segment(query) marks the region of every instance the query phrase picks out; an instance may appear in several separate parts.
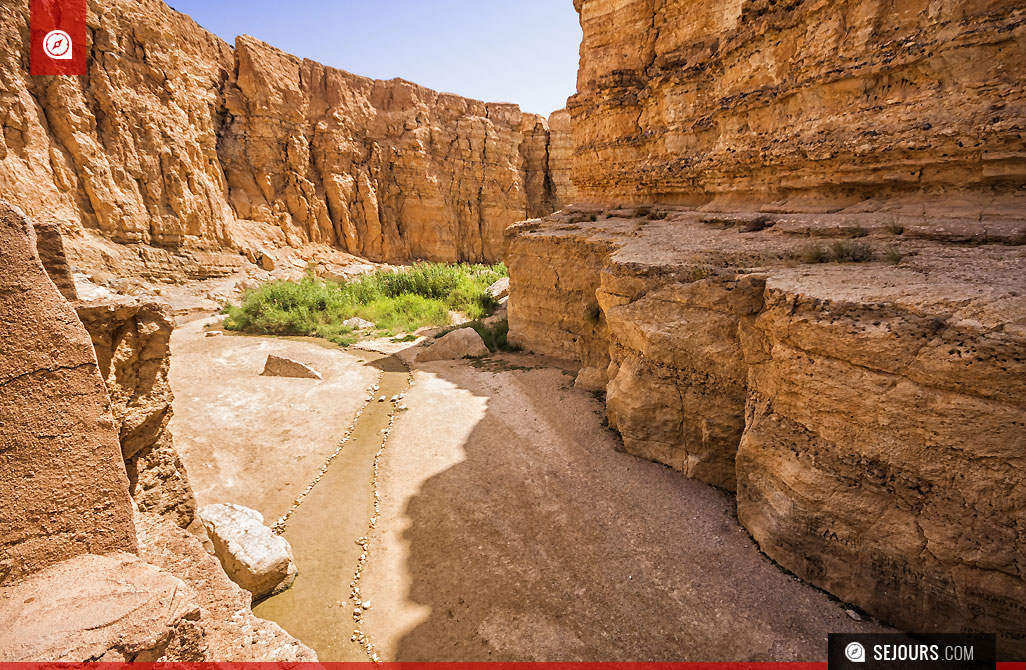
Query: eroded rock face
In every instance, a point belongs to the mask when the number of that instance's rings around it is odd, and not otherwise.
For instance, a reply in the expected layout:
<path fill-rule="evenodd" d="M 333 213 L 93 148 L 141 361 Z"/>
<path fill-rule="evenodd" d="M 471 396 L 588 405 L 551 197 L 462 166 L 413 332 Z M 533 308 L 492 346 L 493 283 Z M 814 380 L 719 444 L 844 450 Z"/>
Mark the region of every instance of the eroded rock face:
<path fill-rule="evenodd" d="M 704 4 L 693 0 L 576 0 L 584 33 L 577 93 L 569 102 L 576 156 L 573 169 L 580 200 L 598 202 L 673 202 L 723 211 L 754 210 L 788 212 L 895 209 L 927 216 L 963 216 L 985 220 L 1019 216 L 1022 210 L 1021 184 L 1026 173 L 1021 134 L 1026 115 L 1023 63 L 1026 59 L 1024 9 L 1019 1 L 913 0 L 902 3 L 736 0 Z"/>
<path fill-rule="evenodd" d="M 905 630 L 997 630 L 1003 655 L 1026 658 L 1026 575 L 1023 571 L 1026 475 L 1026 388 L 1026 246 L 961 246 L 957 225 L 932 231 L 932 241 L 897 235 L 885 218 L 866 218 L 863 242 L 879 254 L 895 245 L 904 256 L 899 263 L 804 264 L 808 226 L 818 227 L 824 247 L 854 244 L 833 219 L 816 216 L 779 217 L 755 226 L 752 215 L 708 216 L 681 208 L 656 208 L 643 218 L 627 207 L 599 212 L 595 222 L 571 212 L 513 227 L 507 259 L 511 278 L 510 339 L 528 349 L 586 362 L 582 375 L 605 380 L 608 419 L 632 453 L 662 462 L 704 481 L 737 491 L 739 519 L 770 557 L 805 579 Z"/>
<path fill-rule="evenodd" d="M 0 201 L 0 378 L 0 529 L 0 583 L 16 579 L 60 561 L 84 553 L 134 552 L 136 544 L 127 480 L 116 431 L 90 339 L 74 311 L 48 277 L 36 253 L 32 226 L 20 211 Z"/>
<path fill-rule="evenodd" d="M 0 49 L 0 196 L 20 205 L 34 219 L 57 222 L 69 236 L 69 252 L 77 264 L 145 275 L 202 277 L 230 273 L 244 261 L 239 251 L 269 266 L 275 261 L 264 246 L 330 245 L 375 260 L 499 260 L 504 226 L 526 217 L 545 215 L 559 206 L 550 176 L 549 131 L 545 119 L 508 104 L 489 104 L 429 90 L 402 80 L 376 81 L 291 56 L 248 36 L 239 37 L 233 48 L 158 0 L 104 0 L 89 5 L 90 61 L 86 78 L 34 79 L 27 75 L 28 6 L 15 3 L 0 8 L 0 31 L 8 48 Z"/>
<path fill-rule="evenodd" d="M 172 414 L 173 395 L 168 378 L 170 359 L 170 337 L 174 326 L 168 305 L 130 298 L 112 297 L 94 301 L 80 301 L 74 304 L 77 313 L 90 335 L 111 402 L 111 406 L 130 483 L 130 492 L 140 510 L 165 515 L 182 527 L 188 526 L 195 516 L 196 504 L 185 468 L 174 448 L 173 437 L 168 427 Z"/>

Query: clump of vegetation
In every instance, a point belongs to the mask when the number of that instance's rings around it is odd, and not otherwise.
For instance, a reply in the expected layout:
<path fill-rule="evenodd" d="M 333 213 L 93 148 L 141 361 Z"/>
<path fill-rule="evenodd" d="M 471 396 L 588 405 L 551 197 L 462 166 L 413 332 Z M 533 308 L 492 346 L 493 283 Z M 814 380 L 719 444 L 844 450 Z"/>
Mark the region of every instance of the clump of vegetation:
<path fill-rule="evenodd" d="M 225 310 L 225 329 L 261 334 L 317 336 L 347 347 L 359 339 L 354 329 L 342 323 L 355 316 L 373 322 L 378 335 L 392 335 L 402 332 L 411 332 L 423 326 L 442 326 L 450 323 L 450 309 L 478 320 L 497 306 L 495 300 L 486 291 L 487 287 L 508 273 L 504 263 L 490 266 L 459 264 L 423 263 L 401 271 L 382 270 L 344 282 L 322 280 L 311 273 L 299 281 L 277 280 L 246 290 L 238 306 L 228 305 Z"/>
<path fill-rule="evenodd" d="M 705 265 L 698 264 L 689 266 L 682 272 L 682 278 L 688 282 L 695 282 L 700 281 L 708 277 L 712 274 L 710 268 Z"/>
<path fill-rule="evenodd" d="M 898 265 L 905 255 L 899 250 L 897 246 L 892 245 L 885 248 L 883 255 L 883 260 L 888 263 L 894 265 Z"/>
<path fill-rule="evenodd" d="M 834 261 L 841 262 L 852 262 L 854 263 L 872 261 L 875 255 L 873 249 L 868 243 L 863 241 L 858 242 L 838 241 L 831 244 L 831 250 Z"/>
<path fill-rule="evenodd" d="M 842 228 L 842 232 L 846 238 L 858 238 L 867 236 L 869 234 L 867 229 L 860 225 L 856 225 Z"/>
<path fill-rule="evenodd" d="M 809 264 L 830 262 L 855 263 L 872 261 L 875 257 L 875 252 L 868 242 L 860 241 L 854 241 L 840 240 L 833 243 L 828 250 L 818 243 L 809 243 L 799 249 L 798 256 L 801 262 Z"/>
<path fill-rule="evenodd" d="M 598 220 L 598 213 L 576 213 L 569 217 L 568 223 L 574 224 L 588 221 L 589 222 L 594 222 Z"/>
<path fill-rule="evenodd" d="M 892 216 L 886 226 L 886 230 L 891 234 L 897 236 L 903 235 L 904 231 L 904 226 L 899 223 L 897 217 Z"/>
<path fill-rule="evenodd" d="M 803 263 L 813 264 L 827 262 L 830 258 L 829 252 L 821 245 L 817 243 L 810 243 L 803 246 L 799 251 L 799 257 Z"/>

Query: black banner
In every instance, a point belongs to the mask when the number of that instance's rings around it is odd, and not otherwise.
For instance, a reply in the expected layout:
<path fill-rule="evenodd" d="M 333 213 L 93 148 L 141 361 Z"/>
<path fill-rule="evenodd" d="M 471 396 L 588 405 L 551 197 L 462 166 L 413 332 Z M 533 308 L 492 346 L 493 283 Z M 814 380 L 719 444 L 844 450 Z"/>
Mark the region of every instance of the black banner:
<path fill-rule="evenodd" d="M 993 670 L 996 666 L 996 635 L 989 634 L 830 634 L 828 652 L 829 670 L 982 670 Z"/>

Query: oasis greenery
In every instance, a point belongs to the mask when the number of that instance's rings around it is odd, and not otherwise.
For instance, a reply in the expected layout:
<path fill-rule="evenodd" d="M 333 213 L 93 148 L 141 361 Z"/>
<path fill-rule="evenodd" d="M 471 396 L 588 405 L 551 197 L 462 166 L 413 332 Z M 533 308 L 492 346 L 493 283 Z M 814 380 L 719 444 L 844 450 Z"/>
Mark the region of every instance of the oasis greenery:
<path fill-rule="evenodd" d="M 422 263 L 405 270 L 383 270 L 342 282 L 318 278 L 311 273 L 299 281 L 276 280 L 245 291 L 238 306 L 226 306 L 225 329 L 262 334 L 317 336 L 346 346 L 360 339 L 354 328 L 342 325 L 346 320 L 356 317 L 372 322 L 378 335 L 392 335 L 412 332 L 423 326 L 443 326 L 451 323 L 450 311 L 458 312 L 471 319 L 480 319 L 497 306 L 486 290 L 493 282 L 509 274 L 504 264 L 484 265 Z"/>

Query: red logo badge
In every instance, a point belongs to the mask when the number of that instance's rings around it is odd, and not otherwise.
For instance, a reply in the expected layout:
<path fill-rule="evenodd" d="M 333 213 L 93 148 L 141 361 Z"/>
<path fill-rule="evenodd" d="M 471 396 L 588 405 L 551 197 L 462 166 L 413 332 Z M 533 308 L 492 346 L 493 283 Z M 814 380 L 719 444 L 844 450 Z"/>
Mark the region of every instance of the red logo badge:
<path fill-rule="evenodd" d="M 30 75 L 86 75 L 86 0 L 31 0 L 30 33 Z"/>

